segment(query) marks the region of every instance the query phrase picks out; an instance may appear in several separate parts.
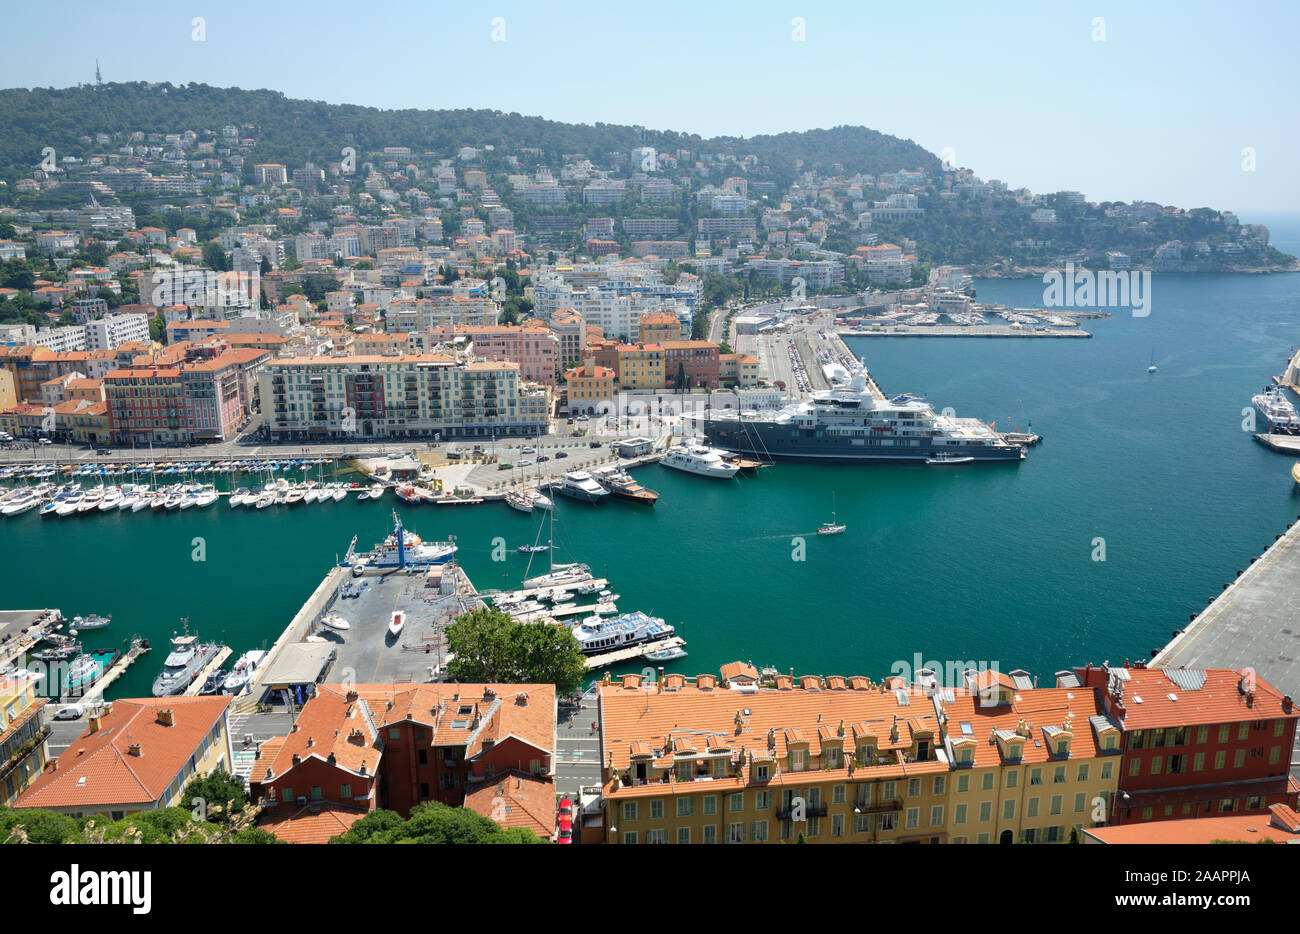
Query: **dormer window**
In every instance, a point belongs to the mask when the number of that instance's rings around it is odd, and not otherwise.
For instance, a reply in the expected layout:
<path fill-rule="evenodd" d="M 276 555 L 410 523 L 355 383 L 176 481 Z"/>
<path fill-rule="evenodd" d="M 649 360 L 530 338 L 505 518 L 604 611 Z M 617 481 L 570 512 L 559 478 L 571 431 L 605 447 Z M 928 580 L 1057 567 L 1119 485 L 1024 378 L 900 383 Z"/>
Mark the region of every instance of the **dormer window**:
<path fill-rule="evenodd" d="M 841 768 L 841 749 L 832 747 L 826 750 L 826 764 L 828 769 L 837 769 Z"/>
<path fill-rule="evenodd" d="M 806 754 L 804 750 L 790 750 L 791 771 L 797 772 L 805 770 L 805 756 Z"/>
<path fill-rule="evenodd" d="M 1022 754 L 1023 743 L 1008 743 L 1008 759 L 1013 760 L 1018 760 L 1021 758 Z"/>
<path fill-rule="evenodd" d="M 964 747 L 959 752 L 958 761 L 963 764 L 969 764 L 973 762 L 973 749 L 969 747 Z"/>
<path fill-rule="evenodd" d="M 1056 747 L 1056 756 L 1065 757 L 1069 755 L 1069 741 L 1062 739 L 1057 742 Z"/>
<path fill-rule="evenodd" d="M 769 777 L 769 765 L 765 764 L 758 765 L 755 765 L 753 770 L 754 774 L 754 779 L 758 781 L 767 781 Z"/>

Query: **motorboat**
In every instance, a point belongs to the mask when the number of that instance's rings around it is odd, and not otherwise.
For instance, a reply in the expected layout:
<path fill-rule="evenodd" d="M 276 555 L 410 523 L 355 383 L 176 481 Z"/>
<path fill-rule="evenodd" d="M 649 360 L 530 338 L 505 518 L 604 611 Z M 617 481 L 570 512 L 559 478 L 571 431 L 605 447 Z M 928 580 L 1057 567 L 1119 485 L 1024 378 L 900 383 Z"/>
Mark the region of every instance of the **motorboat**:
<path fill-rule="evenodd" d="M 184 692 L 198 676 L 219 654 L 221 647 L 214 643 L 199 643 L 197 637 L 188 633 L 171 639 L 171 651 L 165 660 L 163 670 L 154 681 L 151 694 L 156 697 L 172 696 Z"/>
<path fill-rule="evenodd" d="M 335 613 L 327 613 L 321 619 L 321 624 L 325 627 L 339 631 L 346 631 L 350 630 L 351 626 L 348 620 Z"/>
<path fill-rule="evenodd" d="M 976 459 L 972 456 L 960 456 L 949 454 L 939 454 L 934 456 L 925 458 L 925 464 L 934 466 L 957 465 L 971 463 Z"/>
<path fill-rule="evenodd" d="M 223 693 L 238 694 L 249 684 L 261 663 L 267 655 L 267 651 L 259 650 L 250 650 L 242 655 L 235 663 L 230 672 L 224 680 L 222 686 Z"/>
<path fill-rule="evenodd" d="M 608 491 L 589 474 L 585 471 L 575 471 L 564 474 L 562 482 L 554 489 L 561 494 L 590 503 L 598 503 L 609 495 Z"/>
<path fill-rule="evenodd" d="M 406 622 L 406 615 L 404 611 L 393 611 L 391 617 L 388 628 L 388 634 L 394 637 L 399 636 Z"/>

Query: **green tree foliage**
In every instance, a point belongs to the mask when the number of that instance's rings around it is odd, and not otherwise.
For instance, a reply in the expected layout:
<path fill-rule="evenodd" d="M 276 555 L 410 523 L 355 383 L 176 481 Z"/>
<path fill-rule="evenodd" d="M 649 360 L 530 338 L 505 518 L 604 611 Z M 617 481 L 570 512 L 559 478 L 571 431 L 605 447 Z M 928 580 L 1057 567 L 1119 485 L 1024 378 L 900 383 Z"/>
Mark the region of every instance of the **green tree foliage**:
<path fill-rule="evenodd" d="M 533 833 L 519 828 L 503 828 L 491 820 L 469 809 L 452 807 L 436 802 L 418 804 L 412 811 L 407 821 L 392 811 L 375 811 L 355 823 L 349 831 L 330 840 L 335 844 L 377 843 L 382 844 L 410 843 L 425 844 L 527 844 L 545 842 Z"/>
<path fill-rule="evenodd" d="M 515 622 L 510 616 L 492 608 L 482 608 L 460 616 L 447 630 L 448 647 L 455 655 L 450 667 L 451 674 L 459 681 L 482 683 L 553 683 L 558 693 L 567 694 L 578 688 L 587 672 L 584 657 L 571 631 L 563 627 Z"/>
<path fill-rule="evenodd" d="M 223 771 L 214 771 L 205 776 L 192 779 L 186 787 L 181 803 L 182 807 L 193 811 L 199 803 L 207 821 L 220 823 L 229 823 L 232 816 L 247 804 L 248 798 L 242 780 Z"/>

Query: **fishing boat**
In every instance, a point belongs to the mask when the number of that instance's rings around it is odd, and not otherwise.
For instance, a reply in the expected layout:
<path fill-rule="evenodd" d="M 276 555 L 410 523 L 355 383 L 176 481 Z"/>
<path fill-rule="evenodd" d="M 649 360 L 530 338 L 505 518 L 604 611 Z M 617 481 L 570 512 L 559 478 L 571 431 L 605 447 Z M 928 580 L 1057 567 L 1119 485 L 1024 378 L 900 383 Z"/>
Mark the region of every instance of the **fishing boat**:
<path fill-rule="evenodd" d="M 261 663 L 265 658 L 268 652 L 261 650 L 251 650 L 240 656 L 223 682 L 222 689 L 224 693 L 237 694 L 249 684 Z"/>
<path fill-rule="evenodd" d="M 832 518 L 829 522 L 821 523 L 816 534 L 826 536 L 840 534 L 846 531 L 846 525 L 837 522 L 834 504 L 834 493 L 833 498 Z"/>
<path fill-rule="evenodd" d="M 399 636 L 406 622 L 406 615 L 404 611 L 393 611 L 388 628 L 388 634 L 394 637 Z"/>
<path fill-rule="evenodd" d="M 77 656 L 70 664 L 64 686 L 64 696 L 80 696 L 94 684 L 117 658 L 119 654 L 115 648 L 101 648 L 90 653 Z"/>
<path fill-rule="evenodd" d="M 339 631 L 348 631 L 351 627 L 349 621 L 335 613 L 327 613 L 321 619 L 321 624 L 325 627 Z"/>

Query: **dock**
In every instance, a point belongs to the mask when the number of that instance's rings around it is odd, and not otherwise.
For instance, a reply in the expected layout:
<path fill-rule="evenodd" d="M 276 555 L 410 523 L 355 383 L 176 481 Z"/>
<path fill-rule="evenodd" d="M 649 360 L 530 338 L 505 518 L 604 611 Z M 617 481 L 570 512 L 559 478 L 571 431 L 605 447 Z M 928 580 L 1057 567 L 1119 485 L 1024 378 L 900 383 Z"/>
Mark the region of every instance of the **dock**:
<path fill-rule="evenodd" d="M 570 585 L 558 585 L 547 587 L 530 588 L 511 591 L 493 590 L 479 591 L 478 596 L 492 600 L 494 604 L 499 600 L 509 600 L 513 599 L 526 600 L 535 598 L 538 594 L 559 589 L 563 589 L 571 592 L 576 596 L 588 596 L 576 594 L 576 588 L 582 584 L 599 585 L 597 591 L 608 588 L 609 582 L 606 578 L 601 578 Z"/>
<path fill-rule="evenodd" d="M 642 644 L 594 656 L 589 656 L 586 660 L 586 665 L 589 670 L 638 659 L 651 652 L 685 645 L 685 640 L 677 635 L 650 643 Z"/>
<path fill-rule="evenodd" d="M 213 660 L 206 665 L 196 676 L 193 682 L 184 690 L 180 696 L 198 696 L 207 679 L 214 671 L 218 670 L 231 655 L 233 651 L 227 646 L 222 646 Z"/>
<path fill-rule="evenodd" d="M 138 659 L 152 649 L 145 640 L 137 637 L 132 639 L 130 647 L 127 652 L 121 655 L 91 686 L 86 692 L 80 695 L 61 698 L 59 703 L 102 704 L 104 692 Z"/>
<path fill-rule="evenodd" d="M 951 325 L 887 325 L 889 326 L 842 329 L 838 332 L 842 337 L 952 337 L 975 338 L 1063 338 L 1086 339 L 1092 337 L 1091 333 L 1077 328 L 1054 328 L 1043 330 L 1028 328 L 1015 328 L 1009 325 L 971 325 L 967 326 Z"/>
<path fill-rule="evenodd" d="M 536 622 L 549 618 L 559 619 L 584 614 L 590 615 L 595 613 L 597 608 L 596 604 L 570 606 L 562 605 L 558 607 L 539 610 L 512 616 L 515 622 L 525 623 Z M 618 615 L 616 613 L 609 616 Z"/>
<path fill-rule="evenodd" d="M 1256 441 L 1276 452 L 1293 456 L 1300 457 L 1300 436 L 1274 433 L 1258 433 L 1253 436 Z"/>

